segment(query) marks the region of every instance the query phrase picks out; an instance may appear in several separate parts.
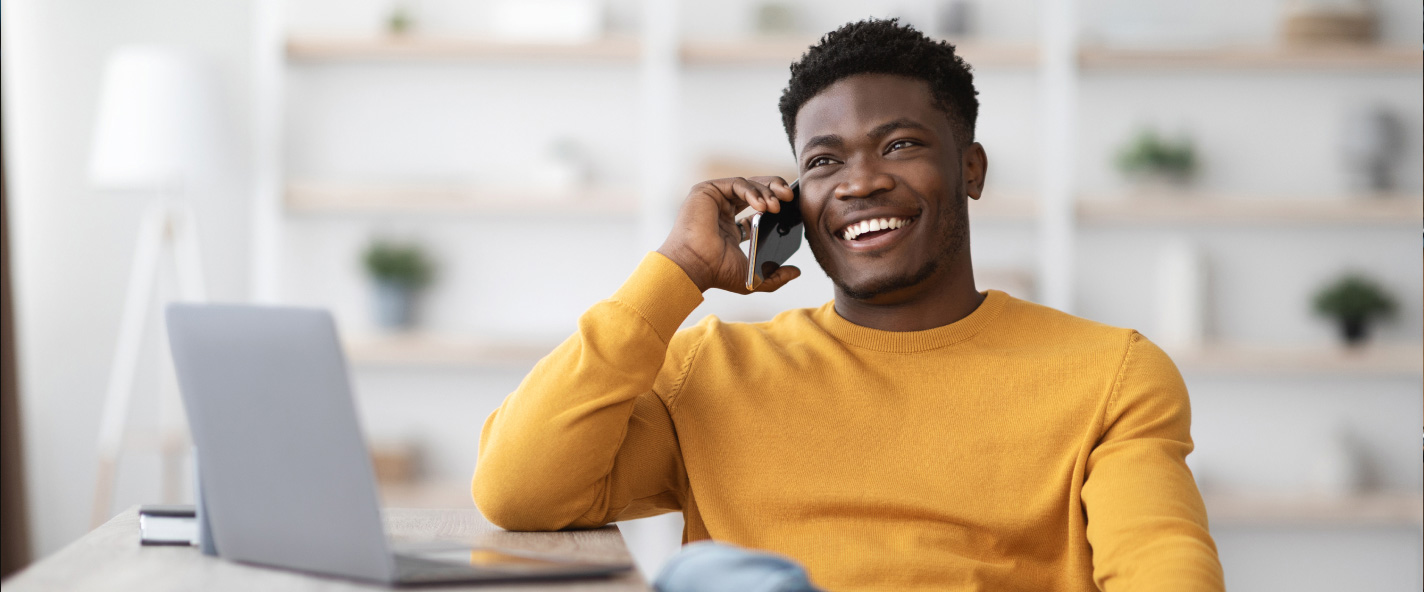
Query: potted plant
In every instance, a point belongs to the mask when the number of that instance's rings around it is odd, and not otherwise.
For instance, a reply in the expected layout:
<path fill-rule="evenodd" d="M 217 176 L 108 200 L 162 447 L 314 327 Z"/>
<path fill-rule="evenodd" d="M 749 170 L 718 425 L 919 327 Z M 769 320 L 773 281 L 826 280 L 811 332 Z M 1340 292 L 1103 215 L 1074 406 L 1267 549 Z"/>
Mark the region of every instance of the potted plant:
<path fill-rule="evenodd" d="M 1118 169 L 1130 179 L 1141 185 L 1158 185 L 1168 187 L 1179 187 L 1188 184 L 1196 173 L 1198 164 L 1193 144 L 1186 138 L 1170 139 L 1164 138 L 1151 128 L 1146 128 L 1139 131 L 1118 153 L 1116 162 Z"/>
<path fill-rule="evenodd" d="M 1323 288 L 1314 298 L 1314 307 L 1317 313 L 1332 318 L 1338 322 L 1343 337 L 1347 345 L 1355 346 L 1363 342 L 1367 336 L 1369 324 L 1373 319 L 1387 317 L 1393 314 L 1396 303 L 1383 288 L 1367 277 L 1352 273 L 1344 276 Z"/>
<path fill-rule="evenodd" d="M 392 329 L 407 329 L 415 324 L 415 302 L 420 290 L 427 286 L 433 277 L 434 265 L 424 250 L 417 244 L 393 242 L 379 239 L 372 242 L 367 248 L 364 255 L 364 265 L 373 282 L 375 311 L 378 323 L 384 327 Z"/>

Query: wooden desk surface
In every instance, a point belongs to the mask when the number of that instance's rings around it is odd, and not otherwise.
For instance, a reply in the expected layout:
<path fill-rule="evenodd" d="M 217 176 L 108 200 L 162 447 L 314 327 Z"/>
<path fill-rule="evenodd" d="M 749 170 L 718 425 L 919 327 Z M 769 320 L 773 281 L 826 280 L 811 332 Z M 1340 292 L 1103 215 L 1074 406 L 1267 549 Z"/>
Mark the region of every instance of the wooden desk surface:
<path fill-rule="evenodd" d="M 43 559 L 4 581 L 4 592 L 45 591 L 180 591 L 203 590 L 323 592 L 383 589 L 388 587 L 245 565 L 202 555 L 196 547 L 140 546 L 136 505 L 49 557 Z M 597 561 L 633 562 L 615 525 L 595 530 L 546 533 L 507 532 L 495 527 L 473 509 L 388 509 L 384 510 L 387 532 L 395 542 L 442 541 L 559 553 Z M 557 583 L 460 585 L 419 588 L 432 591 L 531 592 L 547 590 L 565 592 L 617 592 L 650 590 L 637 572 L 632 571 L 618 578 Z"/>

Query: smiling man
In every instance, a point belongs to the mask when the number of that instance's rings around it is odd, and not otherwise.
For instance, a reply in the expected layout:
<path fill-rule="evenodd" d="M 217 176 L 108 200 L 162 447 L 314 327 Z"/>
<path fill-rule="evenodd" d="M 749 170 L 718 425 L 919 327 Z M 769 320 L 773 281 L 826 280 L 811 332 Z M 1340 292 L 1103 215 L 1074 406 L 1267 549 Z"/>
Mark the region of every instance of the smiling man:
<path fill-rule="evenodd" d="M 662 248 L 646 257 L 622 288 L 581 316 L 578 332 L 543 360 L 485 423 L 472 493 L 478 506 L 494 523 L 516 531 L 579 528 L 673 511 L 685 513 L 685 542 L 710 539 L 786 556 L 804 565 L 815 585 L 834 590 L 1220 590 L 1221 572 L 1199 493 L 1184 460 L 1192 448 L 1188 395 L 1176 368 L 1162 351 L 1134 331 L 1101 325 L 973 285 L 966 202 L 981 196 L 989 159 L 973 138 L 978 106 L 971 73 L 952 47 L 890 20 L 853 23 L 827 35 L 796 64 L 779 106 L 801 175 L 801 199 L 794 203 L 785 179 L 719 179 L 694 186 Z M 746 205 L 764 212 L 799 206 L 814 258 L 835 283 L 834 300 L 818 308 L 787 311 L 762 324 L 723 323 L 713 316 L 679 331 L 708 288 L 743 292 L 747 265 L 733 216 Z M 784 265 L 758 288 L 773 291 L 800 274 Z"/>

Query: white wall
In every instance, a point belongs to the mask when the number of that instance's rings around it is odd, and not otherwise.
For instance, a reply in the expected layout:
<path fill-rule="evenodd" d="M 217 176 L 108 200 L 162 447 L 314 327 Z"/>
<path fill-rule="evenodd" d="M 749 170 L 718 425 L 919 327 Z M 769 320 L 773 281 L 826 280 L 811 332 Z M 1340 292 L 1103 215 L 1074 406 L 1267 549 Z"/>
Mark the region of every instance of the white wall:
<path fill-rule="evenodd" d="M 50 553 L 88 530 L 96 460 L 95 437 L 139 220 L 147 200 L 142 196 L 100 194 L 87 185 L 86 167 L 102 67 L 107 54 L 120 45 L 135 43 L 171 44 L 199 50 L 217 65 L 238 139 L 237 153 L 246 153 L 250 98 L 251 4 L 242 0 L 22 0 L 3 2 L 4 125 L 13 239 L 15 301 L 29 505 L 36 555 Z M 245 299 L 247 290 L 248 172 L 243 162 L 235 162 L 209 183 L 194 190 L 192 201 L 198 217 L 210 295 L 216 299 Z M 152 455 L 129 455 L 123 466 L 116 509 L 159 498 Z M 151 414 L 159 360 L 156 340 L 149 339 L 139 380 L 140 420 Z"/>

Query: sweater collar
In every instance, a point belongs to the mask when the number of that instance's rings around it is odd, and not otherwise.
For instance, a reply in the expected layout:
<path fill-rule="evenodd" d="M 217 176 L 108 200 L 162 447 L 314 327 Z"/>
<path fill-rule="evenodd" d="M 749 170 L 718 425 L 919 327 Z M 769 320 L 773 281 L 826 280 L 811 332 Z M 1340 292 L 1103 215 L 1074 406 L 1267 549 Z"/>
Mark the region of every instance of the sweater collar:
<path fill-rule="evenodd" d="M 903 332 L 885 331 L 857 325 L 841 317 L 834 308 L 834 301 L 828 302 L 815 312 L 815 321 L 837 339 L 847 344 L 876 351 L 898 353 L 911 353 L 944 347 L 969 339 L 978 333 L 1002 311 L 1010 298 L 1006 293 L 996 290 L 983 291 L 985 298 L 976 309 L 967 316 L 953 323 L 925 330 Z"/>

